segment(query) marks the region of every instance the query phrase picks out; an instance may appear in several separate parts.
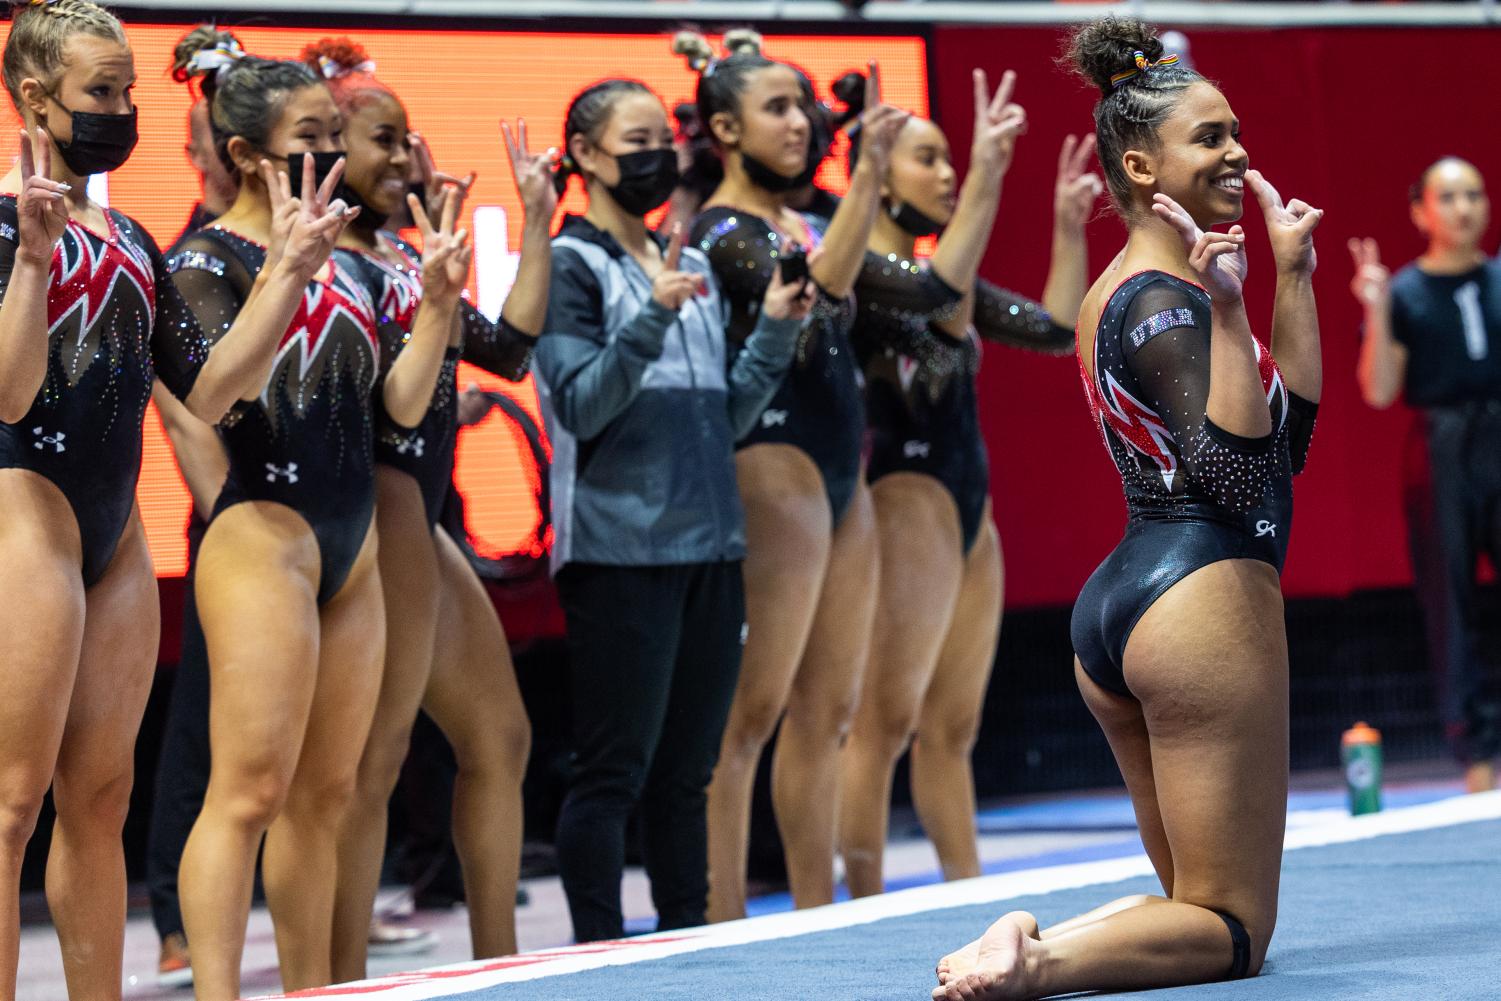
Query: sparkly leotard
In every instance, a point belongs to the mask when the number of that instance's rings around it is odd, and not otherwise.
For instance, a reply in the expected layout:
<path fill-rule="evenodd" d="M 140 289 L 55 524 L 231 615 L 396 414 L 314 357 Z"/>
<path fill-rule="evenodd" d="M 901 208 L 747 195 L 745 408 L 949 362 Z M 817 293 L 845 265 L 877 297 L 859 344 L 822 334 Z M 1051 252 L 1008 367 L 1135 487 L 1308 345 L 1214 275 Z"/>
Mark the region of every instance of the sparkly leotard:
<path fill-rule="evenodd" d="M 283 338 L 269 381 L 257 400 L 238 402 L 220 425 L 229 460 L 229 475 L 213 511 L 215 516 L 232 505 L 250 500 L 277 502 L 293 509 L 308 522 L 319 545 L 322 571 L 317 601 L 324 604 L 340 590 L 365 540 L 374 505 L 371 392 L 379 368 L 374 307 L 363 285 L 348 274 L 335 256 L 324 277 L 310 282 Z M 168 263 L 175 284 L 193 310 L 208 337 L 216 341 L 234 322 L 265 259 L 265 248 L 225 229 L 211 227 L 184 240 Z"/>
<path fill-rule="evenodd" d="M 834 521 L 837 525 L 853 497 L 858 480 L 864 433 L 862 377 L 848 337 L 854 316 L 853 298 L 835 299 L 820 290 L 815 306 L 799 337 L 794 360 L 777 391 L 750 432 L 737 443 L 737 448 L 764 443 L 790 444 L 808 454 L 822 474 Z M 730 350 L 727 362 L 732 367 L 738 352 L 756 325 L 763 297 L 785 238 L 763 219 L 734 209 L 715 206 L 694 219 L 689 240 L 707 256 L 729 306 L 730 316 L 726 327 Z M 828 224 L 820 217 L 803 215 L 815 245 Z"/>
<path fill-rule="evenodd" d="M 357 251 L 340 251 L 352 272 L 364 283 L 375 305 L 381 348 L 381 375 L 373 394 L 376 462 L 407 473 L 418 481 L 430 525 L 437 526 L 452 479 L 458 426 L 457 367 L 461 359 L 515 383 L 526 376 L 536 338 L 518 330 L 503 319 L 493 324 L 468 301 L 460 303 L 461 346 L 447 349 L 428 410 L 417 427 L 409 429 L 392 420 L 383 402 L 384 377 L 410 337 L 422 294 L 420 252 L 390 232 L 376 235 L 394 252 L 395 260 L 380 254 Z"/>
<path fill-rule="evenodd" d="M 980 426 L 975 381 L 981 355 L 975 335 L 987 341 L 1051 353 L 1069 350 L 1073 333 L 1056 325 L 1041 305 L 983 281 L 976 282 L 972 330 L 960 341 L 932 329 L 932 324 L 953 318 L 963 296 L 928 268 L 913 261 L 867 253 L 856 288 L 858 311 L 852 338 L 866 378 L 866 400 L 873 443 L 867 473 L 871 482 L 898 471 L 920 473 L 937 479 L 952 495 L 959 513 L 962 550 L 967 555 L 978 536 L 990 487 L 988 457 Z"/>
<path fill-rule="evenodd" d="M 179 398 L 186 398 L 208 353 L 209 344 L 166 278 L 163 257 L 142 226 L 114 210 L 105 210 L 108 229 L 102 236 L 71 219 L 52 255 L 47 303 L 48 351 L 45 378 L 28 413 L 14 424 L 0 423 L 0 468 L 29 469 L 56 484 L 70 504 L 80 531 L 83 584 L 93 586 L 108 568 L 133 508 L 142 455 L 142 423 L 155 375 Z M 8 285 L 19 241 L 15 196 L 0 195 L 0 298 Z"/>
<path fill-rule="evenodd" d="M 1220 429 L 1206 414 L 1210 377 L 1210 301 L 1202 288 L 1160 271 L 1145 271 L 1124 279 L 1108 301 L 1097 326 L 1092 381 L 1080 359 L 1085 392 L 1123 482 L 1129 515 L 1124 539 L 1086 582 L 1073 611 L 1071 630 L 1074 648 L 1086 673 L 1103 688 L 1129 695 L 1123 671 L 1125 645 L 1137 621 L 1160 596 L 1193 571 L 1223 559 L 1256 559 L 1282 570 L 1292 518 L 1292 476 L 1303 470 L 1318 406 L 1289 392 L 1270 353 L 1258 342 L 1254 345 L 1272 419 L 1272 432 L 1264 438 L 1243 438 Z"/>

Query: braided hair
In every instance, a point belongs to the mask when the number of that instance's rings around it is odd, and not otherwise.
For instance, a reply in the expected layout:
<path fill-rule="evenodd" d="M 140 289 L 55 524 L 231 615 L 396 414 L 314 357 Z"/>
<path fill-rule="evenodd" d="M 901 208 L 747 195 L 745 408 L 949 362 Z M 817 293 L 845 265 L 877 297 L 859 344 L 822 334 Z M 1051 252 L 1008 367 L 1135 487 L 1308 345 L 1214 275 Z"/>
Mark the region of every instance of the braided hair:
<path fill-rule="evenodd" d="M 21 84 L 26 78 L 40 79 L 49 90 L 54 87 L 64 68 L 64 50 L 69 38 L 81 34 L 110 40 L 129 47 L 121 22 L 101 6 L 86 0 L 10 0 L 12 24 L 3 54 L 3 73 L 5 84 L 14 106 L 19 110 L 22 103 Z"/>
<path fill-rule="evenodd" d="M 1187 65 L 1174 61 L 1157 64 L 1163 57 L 1164 47 L 1155 30 L 1137 19 L 1106 17 L 1082 27 L 1072 35 L 1066 55 L 1060 61 L 1071 65 L 1078 75 L 1101 89 L 1102 95 L 1094 110 L 1098 154 L 1109 190 L 1119 210 L 1126 215 L 1131 205 L 1132 187 L 1122 161 L 1127 149 L 1157 150 L 1160 146 L 1159 130 L 1189 87 L 1206 79 Z"/>

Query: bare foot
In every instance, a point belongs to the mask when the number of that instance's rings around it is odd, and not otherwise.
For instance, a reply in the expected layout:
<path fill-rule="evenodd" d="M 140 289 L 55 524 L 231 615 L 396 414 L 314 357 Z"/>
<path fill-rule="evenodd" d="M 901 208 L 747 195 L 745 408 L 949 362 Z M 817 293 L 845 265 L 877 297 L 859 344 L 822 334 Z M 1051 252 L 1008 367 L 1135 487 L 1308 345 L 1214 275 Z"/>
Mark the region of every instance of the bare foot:
<path fill-rule="evenodd" d="M 1466 773 L 1466 784 L 1468 793 L 1476 793 L 1490 791 L 1496 787 L 1496 775 L 1494 766 L 1489 762 L 1477 762 L 1469 766 Z"/>
<path fill-rule="evenodd" d="M 973 969 L 963 974 L 951 966 L 949 981 L 932 992 L 933 1001 L 1017 1001 L 1035 996 L 1030 980 L 1028 957 L 1040 946 L 1035 936 L 1036 922 L 1029 913 L 1014 912 L 997 920 L 980 939 Z M 964 950 L 952 957 L 957 960 Z"/>
<path fill-rule="evenodd" d="M 942 985 L 973 972 L 976 967 L 980 951 L 982 939 L 978 939 L 942 958 L 936 968 L 938 983 Z M 1024 911 L 1015 911 L 1004 915 L 1001 920 L 1015 923 L 1029 937 L 1040 940 L 1040 932 L 1037 920 L 1032 914 Z"/>

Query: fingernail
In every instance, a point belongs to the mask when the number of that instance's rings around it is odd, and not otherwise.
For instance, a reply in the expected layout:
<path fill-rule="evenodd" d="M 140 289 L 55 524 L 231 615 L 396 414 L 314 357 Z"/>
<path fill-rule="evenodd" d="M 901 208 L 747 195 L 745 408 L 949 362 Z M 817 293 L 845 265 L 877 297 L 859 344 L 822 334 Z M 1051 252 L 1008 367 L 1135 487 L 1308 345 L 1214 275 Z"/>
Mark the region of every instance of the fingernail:
<path fill-rule="evenodd" d="M 65 193 L 71 191 L 71 185 L 64 183 L 60 183 L 59 186 L 61 192 Z"/>

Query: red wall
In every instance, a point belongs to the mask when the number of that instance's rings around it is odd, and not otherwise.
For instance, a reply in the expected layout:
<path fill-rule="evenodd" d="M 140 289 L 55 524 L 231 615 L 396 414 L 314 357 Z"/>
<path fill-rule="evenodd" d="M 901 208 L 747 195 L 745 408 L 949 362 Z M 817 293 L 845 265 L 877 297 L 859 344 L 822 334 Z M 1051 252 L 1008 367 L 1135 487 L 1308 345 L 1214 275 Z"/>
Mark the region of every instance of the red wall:
<path fill-rule="evenodd" d="M 1328 212 L 1317 234 L 1320 264 L 1315 278 L 1324 343 L 1325 391 L 1309 466 L 1297 484 L 1297 516 L 1285 582 L 1289 595 L 1343 595 L 1355 589 L 1406 584 L 1410 579 L 1399 500 L 1400 460 L 1412 416 L 1400 408 L 1379 414 L 1362 403 L 1354 378 L 1360 313 L 1347 289 L 1352 267 L 1344 241 L 1353 235 L 1374 236 L 1393 271 L 1423 249 L 1408 219 L 1406 188 L 1425 165 L 1446 152 L 1465 156 L 1494 178 L 1501 169 L 1501 131 L 1494 126 L 1494 95 L 1501 92 L 1501 33 L 1485 29 L 1325 29 L 1289 30 L 1189 29 L 1195 68 L 1221 83 L 1239 120 L 1252 161 L 1288 198 L 1301 197 Z M 1118 540 L 1125 520 L 1118 478 L 1086 410 L 1074 359 L 1041 358 L 991 347 L 981 373 L 982 418 L 990 448 L 995 509 L 1007 557 L 1008 605 L 1071 604 L 1086 577 Z M 1040 295 L 1047 268 L 1052 183 L 1062 136 L 1091 129 L 1094 91 L 1052 63 L 1065 41 L 1062 29 L 955 26 L 936 29 L 933 99 L 962 170 L 973 122 L 971 67 L 983 66 L 995 81 L 1006 67 L 1019 73 L 1016 99 L 1028 109 L 1030 124 L 1005 188 L 997 233 L 981 268 L 986 277 L 1028 294 Z M 1274 277 L 1259 210 L 1248 194 L 1245 222 L 1253 244 L 1248 301 L 1254 330 L 1267 335 Z M 1123 244 L 1124 229 L 1104 212 L 1090 227 L 1091 274 L 1097 274 Z"/>

